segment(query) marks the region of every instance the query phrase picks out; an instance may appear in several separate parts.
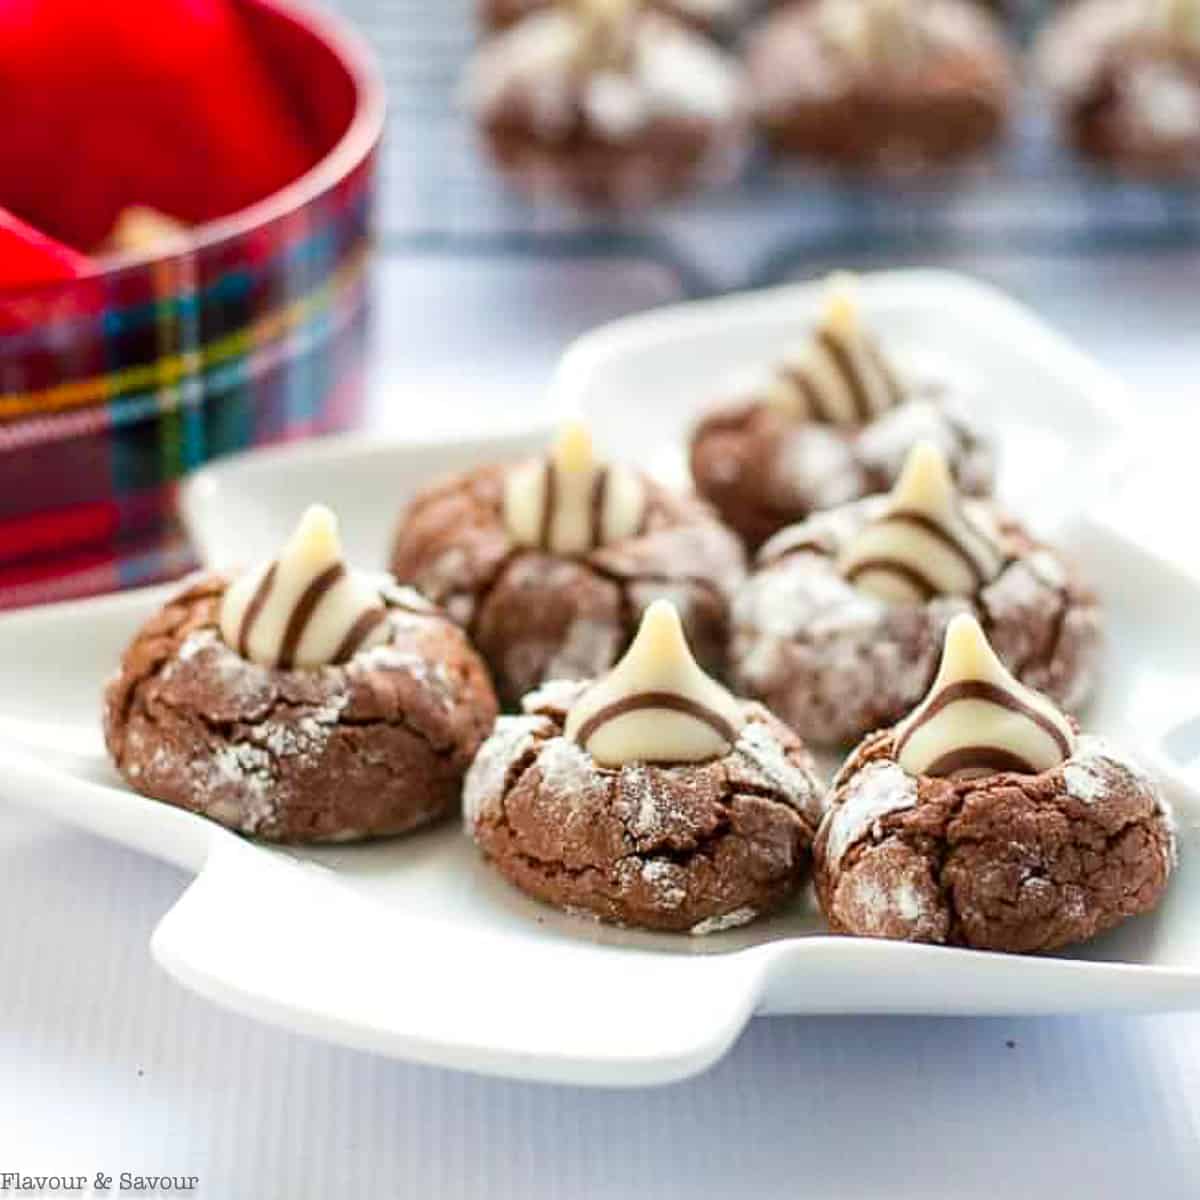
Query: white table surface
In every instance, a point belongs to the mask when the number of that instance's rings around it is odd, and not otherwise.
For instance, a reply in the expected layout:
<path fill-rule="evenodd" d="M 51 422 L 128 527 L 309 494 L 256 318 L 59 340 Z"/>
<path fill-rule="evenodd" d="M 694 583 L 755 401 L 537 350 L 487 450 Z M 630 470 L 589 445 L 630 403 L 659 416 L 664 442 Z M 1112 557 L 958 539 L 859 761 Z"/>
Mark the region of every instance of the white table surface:
<path fill-rule="evenodd" d="M 396 1063 L 283 1034 L 213 1008 L 167 979 L 148 959 L 149 933 L 188 883 L 179 872 L 8 806 L 0 807 L 0 1172 L 199 1175 L 197 1195 L 222 1200 L 505 1197 L 867 1197 L 1192 1198 L 1200 1196 L 1200 1016 L 1027 1020 L 777 1019 L 756 1021 L 724 1062 L 699 1080 L 655 1091 L 598 1092 L 507 1083 Z M 492 422 L 519 404 L 533 404 L 562 340 L 593 321 L 677 295 L 678 286 L 666 268 L 570 260 L 531 279 L 517 263 L 472 267 L 431 257 L 386 267 L 375 422 L 403 427 L 436 396 L 455 399 L 445 425 Z M 1077 262 L 954 259 L 1016 290 L 1143 388 L 1148 419 L 1177 416 L 1197 390 L 1196 356 L 1200 259 L 1171 255 Z M 519 349 L 495 351 L 509 331 L 523 331 Z M 439 295 L 454 320 L 437 320 Z"/>

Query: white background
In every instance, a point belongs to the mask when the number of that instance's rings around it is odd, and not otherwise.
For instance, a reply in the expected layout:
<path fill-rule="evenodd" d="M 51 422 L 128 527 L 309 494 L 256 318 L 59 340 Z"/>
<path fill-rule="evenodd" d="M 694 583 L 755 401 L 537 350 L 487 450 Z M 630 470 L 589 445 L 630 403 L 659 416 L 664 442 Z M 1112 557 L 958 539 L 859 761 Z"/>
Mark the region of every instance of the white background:
<path fill-rule="evenodd" d="M 803 1197 L 1149 1197 L 1170 1200 L 1200 1197 L 1200 1016 L 1044 1020 L 780 1019 L 756 1021 L 724 1063 L 696 1081 L 652 1092 L 594 1092 L 492 1081 L 410 1066 L 312 1043 L 216 1010 L 169 981 L 148 959 L 150 931 L 188 883 L 182 873 L 8 807 L 0 807 L 0 1171 L 116 1174 L 122 1170 L 200 1175 L 198 1195 L 219 1200 L 424 1197 Z M 675 296 L 675 282 L 658 267 L 572 261 L 553 267 L 498 263 L 474 268 L 432 257 L 383 270 L 385 312 L 375 422 L 400 427 L 432 397 L 454 398 L 448 421 L 477 426 L 536 398 L 563 340 L 593 320 Z M 1200 259 L 1164 255 L 1042 263 L 1000 258 L 966 263 L 1016 291 L 1137 384 L 1147 424 L 1184 415 L 1197 400 Z M 1175 474 L 1196 452 L 1177 438 L 1161 452 L 1174 463 L 1159 472 L 1159 508 L 1194 485 Z M 525 325 L 519 350 L 499 352 L 496 331 Z"/>

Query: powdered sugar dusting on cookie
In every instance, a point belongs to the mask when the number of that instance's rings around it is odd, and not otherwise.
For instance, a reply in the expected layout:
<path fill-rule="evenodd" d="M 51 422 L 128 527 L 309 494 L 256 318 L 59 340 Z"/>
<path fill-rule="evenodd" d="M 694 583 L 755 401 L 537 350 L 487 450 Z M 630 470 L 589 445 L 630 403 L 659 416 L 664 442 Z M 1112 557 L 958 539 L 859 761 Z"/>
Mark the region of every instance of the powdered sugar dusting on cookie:
<path fill-rule="evenodd" d="M 1200 100 L 1193 74 L 1179 63 L 1167 61 L 1140 64 L 1129 72 L 1123 95 L 1130 124 L 1141 128 L 1151 138 L 1186 141 L 1200 133 Z"/>
<path fill-rule="evenodd" d="M 697 797 L 706 794 L 714 779 L 707 769 L 690 766 L 674 767 L 656 767 L 630 763 L 620 769 L 615 804 L 615 810 L 630 837 L 641 850 L 650 849 L 675 835 L 693 828 Z"/>
<path fill-rule="evenodd" d="M 471 559 L 461 547 L 452 545 L 448 547 L 421 571 L 422 587 L 427 589 L 440 600 L 451 595 L 461 604 L 465 597 L 473 609 L 473 600 L 460 594 L 464 588 L 468 588 L 473 574 Z M 454 619 L 461 620 L 461 614 L 455 612 Z"/>
<path fill-rule="evenodd" d="M 847 741 L 911 708 L 920 698 L 935 670 L 941 631 L 952 616 L 966 607 L 962 600 L 938 598 L 920 614 L 921 628 L 899 622 L 877 609 L 871 618 L 857 600 L 848 599 L 844 608 L 830 602 L 819 605 L 810 625 L 785 634 L 757 629 L 744 606 L 739 606 L 731 650 L 734 683 L 743 693 L 758 698 L 805 738 L 823 745 Z M 789 590 L 776 592 L 770 603 L 779 606 L 776 629 L 785 628 L 789 615 L 782 596 L 795 594 L 798 606 L 839 583 L 826 565 L 805 554 L 780 564 L 772 574 L 787 575 Z M 766 571 L 739 598 L 744 603 L 754 584 L 766 584 Z"/>
<path fill-rule="evenodd" d="M 378 669 L 404 672 L 420 680 L 428 679 L 436 668 L 443 666 L 413 651 L 390 644 L 384 644 L 359 653 L 354 660 L 355 665 L 371 669 Z"/>
<path fill-rule="evenodd" d="M 655 771 L 642 765 L 634 764 L 621 768 L 619 794 L 622 807 L 621 816 L 630 835 L 642 843 L 654 842 L 662 838 L 675 823 L 685 817 L 675 811 L 675 802 L 685 784 L 686 772 L 679 773 L 669 785 L 664 786 Z"/>
<path fill-rule="evenodd" d="M 743 907 L 728 913 L 710 917 L 694 925 L 689 931 L 690 935 L 698 937 L 706 936 L 736 928 L 750 923 L 758 916 L 755 908 Z"/>
<path fill-rule="evenodd" d="M 872 627 L 878 622 L 882 607 L 881 602 L 862 594 L 842 577 L 830 560 L 813 555 L 801 555 L 783 562 L 751 578 L 736 598 L 734 612 L 736 624 L 768 637 L 793 638 L 802 635 L 813 637 L 837 627 L 847 629 Z"/>
<path fill-rule="evenodd" d="M 752 576 L 735 600 L 735 627 L 731 647 L 734 681 L 745 693 L 763 700 L 803 735 L 818 741 L 835 741 L 849 735 L 841 726 L 843 715 L 858 706 L 876 704 L 882 687 L 902 691 L 903 700 L 915 702 L 928 678 L 930 664 L 919 656 L 904 662 L 898 647 L 879 635 L 886 614 L 881 601 L 861 594 L 838 574 L 835 563 L 819 555 L 797 554 Z M 824 702 L 822 689 L 834 680 L 840 696 L 837 707 Z M 797 688 L 795 680 L 808 677 L 813 681 L 808 688 Z"/>
<path fill-rule="evenodd" d="M 665 600 L 675 607 L 685 624 L 691 619 L 697 600 L 697 585 L 687 580 L 670 583 L 658 580 L 634 580 L 629 584 L 630 597 L 635 608 L 642 613 L 656 601 Z"/>
<path fill-rule="evenodd" d="M 761 566 L 802 547 L 820 547 L 824 554 L 834 556 L 868 522 L 881 514 L 887 501 L 882 497 L 870 497 L 815 514 L 779 531 L 762 546 L 756 560 Z"/>
<path fill-rule="evenodd" d="M 614 142 L 634 137 L 659 117 L 726 119 L 736 112 L 742 96 L 742 76 L 735 62 L 705 38 L 649 12 L 634 20 L 629 67 L 617 72 L 602 67 L 581 82 L 579 68 L 584 32 L 582 23 L 570 12 L 552 9 L 530 16 L 488 43 L 471 65 L 464 90 L 466 105 L 485 118 L 518 98 L 523 102 L 539 135 L 549 141 L 566 135 L 572 127 L 578 98 L 596 128 Z"/>
<path fill-rule="evenodd" d="M 677 908 L 687 899 L 686 871 L 679 865 L 666 859 L 651 858 L 644 861 L 640 868 L 641 879 L 653 890 L 655 903 L 668 908 Z"/>
<path fill-rule="evenodd" d="M 381 575 L 379 584 L 381 596 L 393 612 L 393 618 L 400 612 L 416 616 L 436 617 L 440 615 L 438 607 L 413 587 L 396 583 L 390 575 Z"/>
<path fill-rule="evenodd" d="M 562 641 L 545 668 L 545 674 L 550 677 L 562 677 L 566 678 L 597 675 L 607 668 L 615 657 L 620 646 L 621 631 L 617 623 L 586 618 L 577 618 L 570 624 Z"/>
<path fill-rule="evenodd" d="M 1048 588 L 1060 589 L 1066 586 L 1068 581 L 1067 573 L 1060 559 L 1048 549 L 1040 549 L 1029 555 L 1024 561 L 1028 570 Z"/>
<path fill-rule="evenodd" d="M 360 653 L 353 661 L 356 669 L 393 672 L 406 675 L 420 687 L 436 697 L 445 711 L 451 711 L 457 703 L 457 684 L 443 661 L 394 645 L 386 644 Z"/>
<path fill-rule="evenodd" d="M 541 775 L 543 789 L 559 798 L 565 798 L 572 803 L 581 802 L 597 787 L 598 779 L 596 768 L 588 754 L 580 746 L 564 737 L 557 737 L 543 743 L 537 759 L 537 767 Z"/>
<path fill-rule="evenodd" d="M 558 679 L 550 679 L 522 698 L 521 706 L 525 713 L 553 715 L 564 717 L 576 700 L 589 685 L 589 681 Z"/>
<path fill-rule="evenodd" d="M 490 42 L 473 62 L 464 84 L 463 101 L 476 112 L 484 112 L 501 103 L 508 90 L 522 80 L 551 79 L 555 85 L 553 111 L 547 114 L 547 124 L 553 129 L 569 119 L 565 66 L 577 55 L 579 44 L 579 27 L 567 12 L 551 9 L 526 19 Z"/>
<path fill-rule="evenodd" d="M 1112 786 L 1110 777 L 1112 766 L 1107 747 L 1098 739 L 1089 737 L 1078 740 L 1075 752 L 1063 769 L 1063 777 L 1068 793 L 1072 798 L 1087 804 L 1093 804 L 1110 792 Z"/>
<path fill-rule="evenodd" d="M 278 765 L 286 761 L 293 769 L 312 770 L 319 764 L 347 701 L 345 695 L 336 695 L 324 704 L 307 710 L 288 708 L 278 716 L 247 727 L 239 739 L 218 744 L 201 758 L 192 759 L 189 768 L 198 805 L 206 814 L 251 835 L 260 833 L 276 819 L 283 785 L 278 776 Z M 147 774 L 156 776 L 169 773 L 174 760 L 162 745 L 157 747 L 149 763 Z"/>
<path fill-rule="evenodd" d="M 960 439 L 955 426 L 947 416 L 942 405 L 929 400 L 913 400 L 892 410 L 864 429 L 858 443 L 858 452 L 874 469 L 891 477 L 898 477 L 911 448 L 919 442 L 930 442 L 951 462 L 958 456 Z"/>
<path fill-rule="evenodd" d="M 858 935 L 930 941 L 944 941 L 946 918 L 932 874 L 923 860 L 903 856 L 896 858 L 884 852 L 861 859 L 856 870 L 839 878 L 834 904 L 839 917 Z"/>
<path fill-rule="evenodd" d="M 254 738 L 278 758 L 287 758 L 306 768 L 313 766 L 322 754 L 347 702 L 346 695 L 339 695 L 327 704 L 312 711 L 295 716 L 291 715 L 280 721 L 269 721 L 254 730 Z"/>
<path fill-rule="evenodd" d="M 869 835 L 878 836 L 878 824 L 886 815 L 915 807 L 917 803 L 917 782 L 893 761 L 871 762 L 853 777 L 845 787 L 840 802 L 830 815 L 826 847 L 830 864 L 837 867 L 848 849 Z"/>
<path fill-rule="evenodd" d="M 188 662 L 195 658 L 207 648 L 217 645 L 219 641 L 219 636 L 214 628 L 203 628 L 192 633 L 182 642 L 176 654 L 176 660 L 183 662 Z"/>
<path fill-rule="evenodd" d="M 259 680 L 264 677 L 265 669 L 243 659 L 225 643 L 216 628 L 206 627 L 190 633 L 182 643 L 173 660 L 166 665 L 163 672 L 164 677 L 169 678 L 180 668 L 180 664 L 189 664 L 202 657 L 206 659 L 204 670 L 215 672 L 222 682 L 227 684 L 241 677 Z"/>
<path fill-rule="evenodd" d="M 536 716 L 501 716 L 497 721 L 490 737 L 483 743 L 465 778 L 463 790 L 463 815 L 468 831 L 484 812 L 501 805 L 510 774 L 514 766 L 535 749 L 538 735 L 547 731 L 546 719 Z"/>
<path fill-rule="evenodd" d="M 1081 735 L 1077 740 L 1074 752 L 1063 768 L 1063 776 L 1068 795 L 1082 803 L 1093 805 L 1118 792 L 1125 782 L 1132 780 L 1142 792 L 1152 798 L 1157 812 L 1171 839 L 1171 852 L 1174 859 L 1177 828 L 1175 814 L 1163 791 L 1139 763 L 1130 756 L 1115 749 L 1104 739 L 1091 735 Z"/>
<path fill-rule="evenodd" d="M 175 656 L 162 668 L 161 677 L 166 685 L 182 675 L 186 678 L 191 673 L 202 674 L 217 680 L 223 692 L 239 710 L 251 707 L 256 700 L 268 700 L 274 691 L 271 671 L 267 668 L 247 661 L 228 646 L 215 628 L 207 627 L 192 633 L 184 640 Z"/>
<path fill-rule="evenodd" d="M 446 599 L 446 613 L 456 623 L 462 626 L 469 624 L 474 612 L 475 602 L 472 596 L 464 594 L 457 594 Z"/>
<path fill-rule="evenodd" d="M 991 583 L 981 591 L 981 600 L 986 610 L 1003 618 L 1011 618 L 1021 613 L 1056 604 L 1057 586 L 1050 584 L 1023 559 L 1011 564 Z"/>
<path fill-rule="evenodd" d="M 276 692 L 274 674 L 270 669 L 247 661 L 229 647 L 216 629 L 207 626 L 187 636 L 174 657 L 163 666 L 160 677 L 163 688 L 170 692 L 178 686 L 189 690 L 197 678 L 214 679 L 220 690 L 220 710 L 209 714 L 213 720 L 223 720 L 228 713 L 237 713 L 240 719 L 251 719 L 269 709 Z"/>
<path fill-rule="evenodd" d="M 1093 86 L 1099 70 L 1108 60 L 1107 48 L 1132 34 L 1145 16 L 1146 0 L 1103 0 L 1105 2 L 1071 6 L 1049 26 L 1038 47 L 1040 71 L 1049 86 L 1065 101 L 1085 95 Z"/>
<path fill-rule="evenodd" d="M 1134 781 L 1142 791 L 1151 792 L 1158 790 L 1145 770 L 1128 755 L 1114 748 L 1106 739 L 1093 735 L 1079 735 L 1073 753 L 1064 766 L 1064 776 L 1070 796 L 1091 803 L 1100 799 L 1114 787 L 1112 776 L 1118 774 Z"/>
<path fill-rule="evenodd" d="M 800 427 L 782 441 L 772 470 L 776 485 L 793 503 L 820 510 L 833 508 L 852 501 L 861 493 L 861 487 L 851 451 L 844 437 L 837 432 L 818 425 Z"/>
<path fill-rule="evenodd" d="M 819 785 L 811 773 L 793 762 L 787 755 L 781 743 L 770 727 L 760 721 L 750 721 L 744 728 L 735 746 L 735 753 L 744 759 L 766 784 L 776 790 L 783 799 L 801 811 L 808 812 L 819 795 Z"/>
<path fill-rule="evenodd" d="M 914 932 L 927 914 L 926 906 L 911 880 L 903 878 L 894 881 L 862 872 L 855 872 L 843 885 L 839 893 L 839 907 L 854 913 L 856 933 L 863 936 L 893 936 L 898 919 Z"/>
<path fill-rule="evenodd" d="M 741 95 L 741 78 L 731 59 L 706 40 L 655 17 L 646 19 L 646 30 L 636 43 L 636 74 L 645 92 L 650 109 L 668 115 L 720 119 L 735 110 Z"/>
<path fill-rule="evenodd" d="M 391 641 L 410 640 L 414 637 L 420 637 L 423 630 L 428 630 L 432 622 L 445 619 L 441 613 L 435 615 L 394 608 L 388 610 L 388 626 Z M 359 655 L 371 652 L 369 648 L 359 651 Z"/>
<path fill-rule="evenodd" d="M 209 759 L 192 762 L 202 809 L 212 815 L 211 809 L 229 796 L 237 797 L 235 825 L 248 834 L 255 834 L 273 819 L 276 811 L 274 793 L 277 786 L 271 754 L 263 747 L 244 742 L 219 745 Z"/>
<path fill-rule="evenodd" d="M 924 909 L 919 896 L 911 881 L 907 879 L 902 879 L 893 890 L 893 901 L 895 909 L 907 922 L 914 923 L 919 920 L 923 913 Z"/>

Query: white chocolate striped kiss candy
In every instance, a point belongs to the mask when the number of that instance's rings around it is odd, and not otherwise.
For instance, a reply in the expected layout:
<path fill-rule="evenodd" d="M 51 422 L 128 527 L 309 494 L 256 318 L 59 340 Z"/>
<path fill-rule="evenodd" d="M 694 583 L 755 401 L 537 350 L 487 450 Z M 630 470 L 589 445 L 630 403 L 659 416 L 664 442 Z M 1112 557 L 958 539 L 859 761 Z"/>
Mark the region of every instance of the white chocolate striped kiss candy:
<path fill-rule="evenodd" d="M 617 767 L 633 763 L 693 763 L 724 756 L 733 746 L 746 720 L 736 699 L 698 666 L 688 646 L 677 610 L 669 601 L 657 600 L 646 610 L 637 635 L 623 658 L 608 675 L 584 692 L 568 714 L 564 734 L 587 750 L 601 767 Z"/>
<path fill-rule="evenodd" d="M 936 596 L 971 596 L 1000 573 L 1004 559 L 993 535 L 967 516 L 943 455 L 932 443 L 918 443 L 910 452 L 903 471 L 881 515 L 861 529 L 843 550 L 838 563 L 842 574 L 862 590 L 890 603 L 920 603 Z"/>
<path fill-rule="evenodd" d="M 613 68 L 619 66 L 628 49 L 628 38 L 630 22 L 642 5 L 640 0 L 574 0 L 573 6 L 577 12 L 581 27 L 580 56 L 584 66 L 594 68 Z"/>
<path fill-rule="evenodd" d="M 826 38 L 839 49 L 863 67 L 878 66 L 909 71 L 920 64 L 927 46 L 921 0 L 820 0 L 819 19 Z"/>
<path fill-rule="evenodd" d="M 768 403 L 794 419 L 820 422 L 850 429 L 870 422 L 905 399 L 900 379 L 863 323 L 856 297 L 857 282 L 854 276 L 839 272 L 829 279 L 826 312 L 808 344 L 799 352 L 783 359 L 765 398 Z"/>
<path fill-rule="evenodd" d="M 1200 0 L 1155 0 L 1150 7 L 1150 22 L 1151 27 L 1185 43 L 1200 43 Z"/>
<path fill-rule="evenodd" d="M 514 544 L 566 555 L 584 554 L 595 548 L 635 535 L 642 527 L 646 503 L 645 488 L 639 476 L 622 466 L 596 463 L 590 435 L 583 425 L 572 422 L 564 428 L 547 459 L 520 464 L 509 472 L 505 482 L 503 521 Z"/>
<path fill-rule="evenodd" d="M 948 626 L 939 673 L 927 697 L 895 731 L 895 751 L 898 764 L 912 776 L 969 777 L 1004 772 L 1037 774 L 1063 763 L 1074 751 L 1075 735 L 1070 723 L 1049 699 L 1018 682 L 997 658 L 976 619 L 964 614 L 955 618 Z"/>
<path fill-rule="evenodd" d="M 314 505 L 307 509 L 278 558 L 236 579 L 225 593 L 218 618 L 224 641 L 246 659 L 264 666 L 312 668 L 346 661 L 360 650 L 381 643 L 387 639 L 387 613 L 378 589 L 360 573 L 348 569 L 344 562 L 334 514 L 324 506 Z"/>

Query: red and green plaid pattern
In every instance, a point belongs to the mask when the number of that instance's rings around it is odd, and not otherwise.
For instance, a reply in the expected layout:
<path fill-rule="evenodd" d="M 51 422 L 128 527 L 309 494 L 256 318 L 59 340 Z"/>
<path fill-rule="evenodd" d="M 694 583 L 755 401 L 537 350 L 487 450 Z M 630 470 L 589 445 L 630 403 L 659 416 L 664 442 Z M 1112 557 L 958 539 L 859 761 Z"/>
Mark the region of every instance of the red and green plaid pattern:
<path fill-rule="evenodd" d="M 361 406 L 373 158 L 368 158 L 335 186 L 286 216 L 184 253 L 87 279 L 0 295 L 0 608 L 179 574 L 190 562 L 170 520 L 176 483 L 188 470 L 223 454 L 347 428 L 357 421 Z"/>

